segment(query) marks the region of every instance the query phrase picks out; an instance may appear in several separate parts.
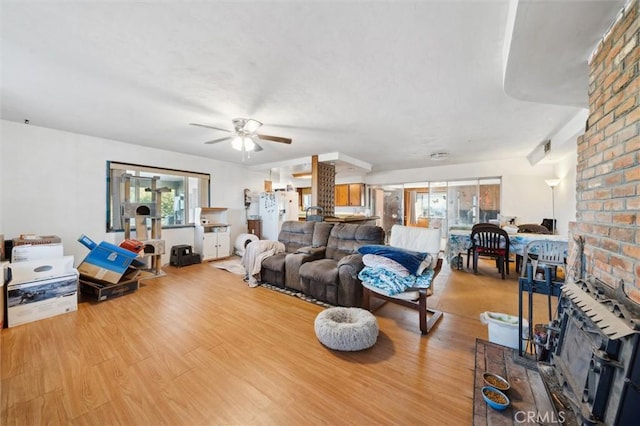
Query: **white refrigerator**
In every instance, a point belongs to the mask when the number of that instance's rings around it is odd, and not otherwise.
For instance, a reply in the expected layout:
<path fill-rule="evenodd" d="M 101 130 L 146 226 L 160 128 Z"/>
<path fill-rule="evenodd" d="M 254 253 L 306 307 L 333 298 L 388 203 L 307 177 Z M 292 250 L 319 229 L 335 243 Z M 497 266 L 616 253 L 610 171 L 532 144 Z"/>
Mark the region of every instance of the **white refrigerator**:
<path fill-rule="evenodd" d="M 259 208 L 259 214 L 261 221 L 261 232 L 263 240 L 277 240 L 281 228 L 282 222 L 291 220 L 298 221 L 299 205 L 298 195 L 297 191 L 276 191 L 274 192 L 264 192 L 260 193 Z"/>

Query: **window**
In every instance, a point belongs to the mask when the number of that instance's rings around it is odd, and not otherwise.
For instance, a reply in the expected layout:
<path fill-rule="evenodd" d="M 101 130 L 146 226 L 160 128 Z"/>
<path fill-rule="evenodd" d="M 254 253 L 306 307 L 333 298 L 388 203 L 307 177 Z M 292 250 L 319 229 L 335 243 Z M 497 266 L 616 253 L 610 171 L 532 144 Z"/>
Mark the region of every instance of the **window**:
<path fill-rule="evenodd" d="M 161 217 L 162 228 L 186 226 L 194 224 L 195 208 L 209 205 L 209 193 L 210 175 L 208 174 L 113 162 L 107 162 L 107 232 L 122 231 L 124 227 L 125 220 L 130 220 L 131 229 L 135 229 L 135 218 L 124 219 L 127 203 L 160 204 L 160 211 L 155 213 Z M 153 203 L 154 195 L 157 201 Z M 128 186 L 129 190 L 125 191 Z"/>

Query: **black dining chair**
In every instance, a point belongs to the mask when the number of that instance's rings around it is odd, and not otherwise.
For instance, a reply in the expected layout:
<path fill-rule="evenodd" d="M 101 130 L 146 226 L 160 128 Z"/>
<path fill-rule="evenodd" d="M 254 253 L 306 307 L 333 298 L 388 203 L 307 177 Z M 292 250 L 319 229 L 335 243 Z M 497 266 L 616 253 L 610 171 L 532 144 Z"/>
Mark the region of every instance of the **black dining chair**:
<path fill-rule="evenodd" d="M 555 219 L 544 218 L 540 226 L 544 226 L 551 234 L 555 234 L 555 232 L 557 224 L 557 220 Z"/>
<path fill-rule="evenodd" d="M 491 223 L 486 222 L 488 223 L 481 222 L 483 223 L 478 223 L 473 225 L 471 229 L 472 234 L 474 230 L 480 227 L 494 227 L 500 229 L 499 225 L 498 225 Z M 467 269 L 469 268 L 470 264 L 470 258 L 472 257 L 474 246 L 474 242 L 472 238 L 471 240 L 471 244 L 467 251 Z"/>
<path fill-rule="evenodd" d="M 522 233 L 546 234 L 551 234 L 550 230 L 546 227 L 542 225 L 534 224 L 522 224 L 517 226 L 519 231 L 517 232 Z"/>
<path fill-rule="evenodd" d="M 496 259 L 496 265 L 503 279 L 505 279 L 505 272 L 509 275 L 509 236 L 507 232 L 499 227 L 492 225 L 490 226 L 476 226 L 472 231 L 471 236 L 473 260 L 473 267 L 474 273 L 477 273 L 478 260 L 479 256 L 484 256 L 491 257 Z"/>

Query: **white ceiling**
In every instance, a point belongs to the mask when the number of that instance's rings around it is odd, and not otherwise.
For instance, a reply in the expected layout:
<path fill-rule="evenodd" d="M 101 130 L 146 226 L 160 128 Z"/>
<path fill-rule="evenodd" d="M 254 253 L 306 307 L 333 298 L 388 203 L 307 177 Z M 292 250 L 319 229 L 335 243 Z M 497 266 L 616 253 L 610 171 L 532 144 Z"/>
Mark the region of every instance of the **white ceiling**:
<path fill-rule="evenodd" d="M 317 154 L 336 153 L 371 165 L 372 172 L 526 156 L 536 145 L 555 134 L 586 105 L 588 57 L 625 2 L 616 0 L 563 1 L 509 0 L 471 1 L 288 1 L 222 2 L 18 1 L 0 0 L 2 54 L 1 118 L 14 121 L 30 120 L 31 124 L 239 163 L 242 156 L 226 142 L 208 146 L 202 142 L 225 136 L 222 132 L 187 125 L 192 121 L 230 129 L 232 117 L 251 117 L 264 122 L 261 133 L 293 138 L 293 145 L 262 141 L 263 150 L 244 161 L 249 166 L 271 165 Z M 446 162 L 429 162 L 429 153 L 442 150 L 452 153 Z"/>

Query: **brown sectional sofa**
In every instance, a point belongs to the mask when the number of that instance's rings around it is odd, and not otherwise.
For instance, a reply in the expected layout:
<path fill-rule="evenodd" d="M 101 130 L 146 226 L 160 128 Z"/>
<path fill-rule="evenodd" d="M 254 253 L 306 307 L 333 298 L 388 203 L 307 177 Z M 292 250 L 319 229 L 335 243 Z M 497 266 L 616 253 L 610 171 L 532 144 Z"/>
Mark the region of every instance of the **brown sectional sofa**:
<path fill-rule="evenodd" d="M 283 223 L 278 240 L 285 245 L 285 252 L 268 257 L 262 262 L 260 275 L 263 282 L 300 291 L 319 300 L 338 306 L 362 306 L 362 285 L 357 275 L 364 266 L 361 255 L 357 253 L 359 247 L 369 244 L 384 244 L 384 230 L 378 226 L 341 223 L 288 221 Z"/>

